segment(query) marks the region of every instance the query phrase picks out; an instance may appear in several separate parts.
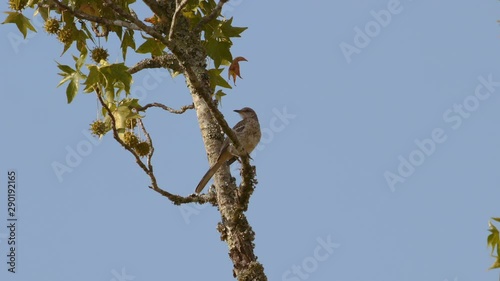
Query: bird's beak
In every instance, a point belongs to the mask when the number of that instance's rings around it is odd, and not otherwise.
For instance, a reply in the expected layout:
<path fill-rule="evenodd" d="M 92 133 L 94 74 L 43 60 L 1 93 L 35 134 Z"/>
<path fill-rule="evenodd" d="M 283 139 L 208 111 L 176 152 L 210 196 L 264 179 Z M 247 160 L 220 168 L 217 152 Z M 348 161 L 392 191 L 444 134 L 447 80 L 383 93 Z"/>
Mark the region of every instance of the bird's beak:
<path fill-rule="evenodd" d="M 240 110 L 234 110 L 234 112 L 240 113 L 242 111 Z"/>

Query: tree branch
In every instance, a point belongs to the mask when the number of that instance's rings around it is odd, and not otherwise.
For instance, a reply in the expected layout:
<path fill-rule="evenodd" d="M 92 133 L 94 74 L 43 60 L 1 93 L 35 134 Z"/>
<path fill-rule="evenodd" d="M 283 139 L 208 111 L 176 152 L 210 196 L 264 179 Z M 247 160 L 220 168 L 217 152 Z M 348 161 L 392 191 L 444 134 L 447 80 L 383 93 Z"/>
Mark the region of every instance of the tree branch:
<path fill-rule="evenodd" d="M 256 177 L 256 167 L 250 165 L 249 160 L 249 156 L 241 156 L 242 161 L 241 165 L 242 165 L 240 173 L 242 180 L 239 190 L 238 195 L 240 203 L 243 212 L 247 211 L 249 203 L 250 198 L 254 190 L 257 183 Z"/>
<path fill-rule="evenodd" d="M 68 6 L 57 0 L 50 0 L 63 10 L 68 12 L 74 16 L 80 19 L 89 20 L 89 21 L 105 25 L 114 26 L 124 27 L 135 30 L 141 30 L 138 26 L 130 22 L 128 22 L 120 20 L 110 20 L 103 17 L 99 17 L 90 15 L 82 12 L 78 10 L 74 10 L 72 9 Z"/>
<path fill-rule="evenodd" d="M 160 103 L 158 103 L 154 102 L 156 103 L 152 103 L 146 104 L 146 105 L 136 109 L 139 111 L 144 111 L 151 107 L 158 107 L 163 109 L 171 113 L 176 114 L 181 114 L 188 110 L 189 109 L 194 109 L 194 104 L 183 106 L 178 110 L 172 108 L 167 106 Z"/>
<path fill-rule="evenodd" d="M 143 69 L 150 68 L 167 68 L 177 72 L 182 72 L 182 68 L 176 58 L 173 54 L 164 54 L 166 55 L 159 56 L 152 58 L 145 59 L 140 61 L 135 65 L 128 69 L 128 71 L 131 75 Z"/>

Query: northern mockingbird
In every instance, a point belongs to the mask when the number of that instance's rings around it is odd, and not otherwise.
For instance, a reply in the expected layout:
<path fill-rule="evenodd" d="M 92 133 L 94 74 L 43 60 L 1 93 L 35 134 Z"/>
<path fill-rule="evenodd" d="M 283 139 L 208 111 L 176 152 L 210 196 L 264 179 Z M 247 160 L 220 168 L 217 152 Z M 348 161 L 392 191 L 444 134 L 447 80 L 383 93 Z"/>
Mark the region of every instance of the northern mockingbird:
<path fill-rule="evenodd" d="M 239 110 L 233 110 L 238 113 L 239 113 L 242 118 L 232 129 L 235 133 L 244 151 L 239 151 L 235 148 L 230 139 L 227 136 L 223 144 L 216 163 L 212 166 L 210 168 L 203 177 L 195 189 L 195 193 L 199 194 L 217 171 L 224 163 L 231 164 L 236 160 L 238 156 L 242 156 L 245 154 L 249 154 L 252 152 L 259 142 L 261 137 L 260 125 L 256 114 L 254 110 L 248 107 L 245 107 Z"/>

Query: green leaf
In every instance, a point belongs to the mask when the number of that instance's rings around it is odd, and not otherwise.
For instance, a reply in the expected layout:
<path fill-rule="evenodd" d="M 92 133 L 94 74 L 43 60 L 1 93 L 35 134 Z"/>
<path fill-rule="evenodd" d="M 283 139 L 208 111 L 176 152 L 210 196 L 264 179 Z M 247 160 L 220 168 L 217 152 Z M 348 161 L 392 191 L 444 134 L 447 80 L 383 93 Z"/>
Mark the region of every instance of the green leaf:
<path fill-rule="evenodd" d="M 26 6 L 32 8 L 34 8 L 35 3 L 36 4 L 38 4 L 39 1 L 35 0 L 29 0 L 24 2 L 27 2 Z"/>
<path fill-rule="evenodd" d="M 488 222 L 489 228 L 488 230 L 493 233 L 494 232 L 498 232 L 497 228 L 490 222 Z"/>
<path fill-rule="evenodd" d="M 75 26 L 75 29 L 76 33 L 73 37 L 77 43 L 77 47 L 79 51 L 82 51 L 82 49 L 86 49 L 86 41 L 88 38 L 87 34 L 82 30 L 77 30 Z"/>
<path fill-rule="evenodd" d="M 200 1 L 198 0 L 187 0 L 186 6 L 185 6 L 184 10 L 187 11 L 197 11 L 199 7 L 200 3 Z"/>
<path fill-rule="evenodd" d="M 43 20 L 45 21 L 47 20 L 49 16 L 49 11 L 50 13 L 49 9 L 45 8 L 41 8 L 40 6 L 35 10 L 34 15 L 35 16 L 39 14 L 40 14 Z"/>
<path fill-rule="evenodd" d="M 89 93 L 94 91 L 94 86 L 98 84 L 102 83 L 103 79 L 102 75 L 99 71 L 98 67 L 95 65 L 88 65 L 89 73 L 85 82 L 84 83 L 85 87 L 83 91 Z"/>
<path fill-rule="evenodd" d="M 119 40 L 122 40 L 123 32 L 123 28 L 120 26 L 110 26 L 109 29 L 116 34 Z"/>
<path fill-rule="evenodd" d="M 130 94 L 130 88 L 132 81 L 132 76 L 128 71 L 128 67 L 122 63 L 120 64 L 116 64 L 112 65 L 111 69 L 113 70 L 115 74 L 116 80 L 121 82 L 122 84 L 123 82 L 124 89 L 127 94 Z"/>
<path fill-rule="evenodd" d="M 498 230 L 490 221 L 489 223 L 489 227 L 488 231 L 492 232 L 491 233 L 488 237 L 487 240 L 487 244 L 490 248 L 491 246 L 491 253 L 492 255 L 496 247 L 497 250 L 497 254 L 499 253 L 498 246 L 500 245 L 499 243 L 500 235 Z"/>
<path fill-rule="evenodd" d="M 142 45 L 137 48 L 136 52 L 139 53 L 143 54 L 150 53 L 155 56 L 160 56 L 164 54 L 163 50 L 167 47 L 160 42 L 153 38 L 148 38 L 143 36 L 144 40 L 145 38 L 146 40 Z"/>
<path fill-rule="evenodd" d="M 58 87 L 62 85 L 71 79 L 72 79 L 72 75 L 73 77 L 72 73 L 71 75 L 64 76 L 64 77 L 59 83 L 57 86 Z M 62 73 L 58 74 L 61 75 L 61 74 Z"/>
<path fill-rule="evenodd" d="M 500 268 L 500 258 L 497 258 L 494 263 L 493 263 L 489 269 L 492 270 L 490 269 Z"/>
<path fill-rule="evenodd" d="M 78 70 L 79 71 L 85 62 L 88 52 L 86 48 L 83 48 L 81 54 L 80 52 L 80 56 L 78 57 L 73 56 L 74 60 L 75 60 L 75 64 L 76 70 Z"/>
<path fill-rule="evenodd" d="M 206 23 L 203 27 L 204 34 L 204 38 L 207 40 L 210 39 L 214 39 L 221 38 L 223 35 L 220 30 L 221 21 L 217 19 L 212 19 L 212 20 Z"/>
<path fill-rule="evenodd" d="M 201 21 L 202 17 L 203 16 L 199 13 L 194 12 L 196 11 L 185 11 L 187 12 L 183 12 L 184 17 L 185 17 L 189 20 L 190 26 L 191 27 L 195 27 Z"/>
<path fill-rule="evenodd" d="M 119 102 L 119 106 L 126 106 L 130 108 L 139 108 L 141 107 L 139 103 L 138 104 L 138 99 L 125 98 Z"/>
<path fill-rule="evenodd" d="M 112 64 L 104 66 L 100 68 L 100 72 L 104 75 L 107 80 L 108 86 L 114 86 L 114 82 L 119 82 L 123 83 L 123 88 L 128 95 L 130 92 L 130 86 L 132 82 L 132 75 L 128 72 L 128 68 L 126 67 L 124 63 L 119 63 L 117 64 Z"/>
<path fill-rule="evenodd" d="M 79 86 L 79 76 L 75 74 L 73 74 L 69 84 L 66 90 L 67 101 L 69 105 L 70 104 L 78 92 Z"/>
<path fill-rule="evenodd" d="M 64 65 L 57 63 L 58 65 L 57 67 L 62 71 L 63 71 L 64 74 L 71 74 L 75 72 L 77 70 L 75 70 L 69 66 L 68 65 Z"/>
<path fill-rule="evenodd" d="M 58 63 L 58 67 L 62 72 L 58 74 L 64 78 L 59 82 L 60 83 L 56 86 L 58 87 L 65 83 L 69 80 L 73 78 L 72 77 L 76 71 L 69 66 L 67 65 L 62 65 Z"/>
<path fill-rule="evenodd" d="M 95 45 L 96 43 L 95 41 L 92 34 L 88 28 L 85 22 L 82 21 L 81 26 L 81 30 L 84 31 L 88 39 L 89 38 Z"/>
<path fill-rule="evenodd" d="M 240 37 L 240 34 L 248 28 L 246 27 L 233 27 L 232 24 L 233 18 L 232 16 L 229 20 L 223 21 L 220 27 L 221 31 L 227 38 L 234 37 Z"/>
<path fill-rule="evenodd" d="M 230 52 L 231 43 L 226 41 L 227 42 L 220 42 L 216 39 L 210 39 L 204 42 L 208 56 L 213 59 L 215 68 L 216 67 L 217 69 L 221 64 L 228 65 L 232 62 L 232 56 Z"/>
<path fill-rule="evenodd" d="M 132 30 L 127 30 L 124 35 L 122 41 L 121 45 L 122 53 L 124 61 L 126 60 L 127 48 L 129 47 L 133 49 L 134 51 L 136 48 L 136 46 L 134 38 L 134 31 Z"/>
<path fill-rule="evenodd" d="M 487 239 L 487 245 L 492 248 L 491 251 L 492 254 L 495 248 L 498 243 L 498 235 L 496 235 L 492 233 L 492 234 L 489 235 Z"/>
<path fill-rule="evenodd" d="M 210 13 L 216 6 L 217 5 L 215 1 L 213 0 L 203 0 L 205 1 L 200 1 L 200 2 L 199 6 L 202 12 L 206 15 Z"/>
<path fill-rule="evenodd" d="M 227 95 L 223 92 L 223 91 L 219 89 L 215 94 L 215 96 L 216 100 L 220 103 L 218 104 L 222 104 L 222 97 L 225 96 Z"/>
<path fill-rule="evenodd" d="M 58 63 L 58 67 L 62 72 L 58 74 L 64 77 L 63 78 L 59 83 L 57 86 L 58 87 L 65 83 L 69 81 L 68 87 L 67 87 L 66 91 L 67 99 L 68 103 L 71 103 L 78 91 L 79 87 L 79 81 L 81 77 L 82 77 L 80 73 L 67 65 L 63 65 Z"/>
<path fill-rule="evenodd" d="M 215 90 L 216 86 L 218 86 L 231 89 L 232 88 L 228 82 L 223 78 L 222 78 L 220 74 L 223 70 L 224 69 L 211 69 L 207 71 L 210 78 L 210 84 L 213 91 Z"/>
<path fill-rule="evenodd" d="M 63 52 L 62 51 L 61 56 L 71 47 L 72 43 L 73 42 L 69 43 L 68 43 L 64 45 Z"/>
<path fill-rule="evenodd" d="M 30 22 L 29 19 L 19 12 L 4 12 L 9 15 L 8 16 L 2 24 L 9 23 L 15 23 L 20 31 L 23 35 L 25 39 L 27 35 L 27 30 L 29 29 L 35 32 L 36 32 L 36 30 Z"/>
<path fill-rule="evenodd" d="M 187 0 L 187 4 L 185 6 L 183 10 L 183 15 L 188 19 L 190 23 L 190 27 L 195 27 L 199 22 L 202 18 L 203 15 L 200 11 L 200 2 L 202 1 L 196 0 Z"/>

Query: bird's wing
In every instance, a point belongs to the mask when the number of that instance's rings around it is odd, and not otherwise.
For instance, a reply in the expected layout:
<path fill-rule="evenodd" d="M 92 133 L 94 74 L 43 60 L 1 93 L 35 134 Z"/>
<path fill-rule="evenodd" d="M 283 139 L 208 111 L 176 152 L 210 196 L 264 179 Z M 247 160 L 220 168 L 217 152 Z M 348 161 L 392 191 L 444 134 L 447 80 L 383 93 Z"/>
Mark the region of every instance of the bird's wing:
<path fill-rule="evenodd" d="M 244 131 L 246 122 L 243 121 L 245 120 L 243 120 L 239 121 L 232 129 L 237 133 L 240 133 Z"/>
<path fill-rule="evenodd" d="M 237 135 L 245 130 L 245 122 L 242 121 L 244 120 L 241 120 L 232 128 L 233 130 L 236 134 Z M 226 137 L 219 153 L 219 157 L 218 157 L 220 160 L 220 157 L 229 147 L 231 143 L 231 140 L 227 137 Z M 230 162 L 231 163 L 235 162 L 234 161 L 234 160 Z"/>

